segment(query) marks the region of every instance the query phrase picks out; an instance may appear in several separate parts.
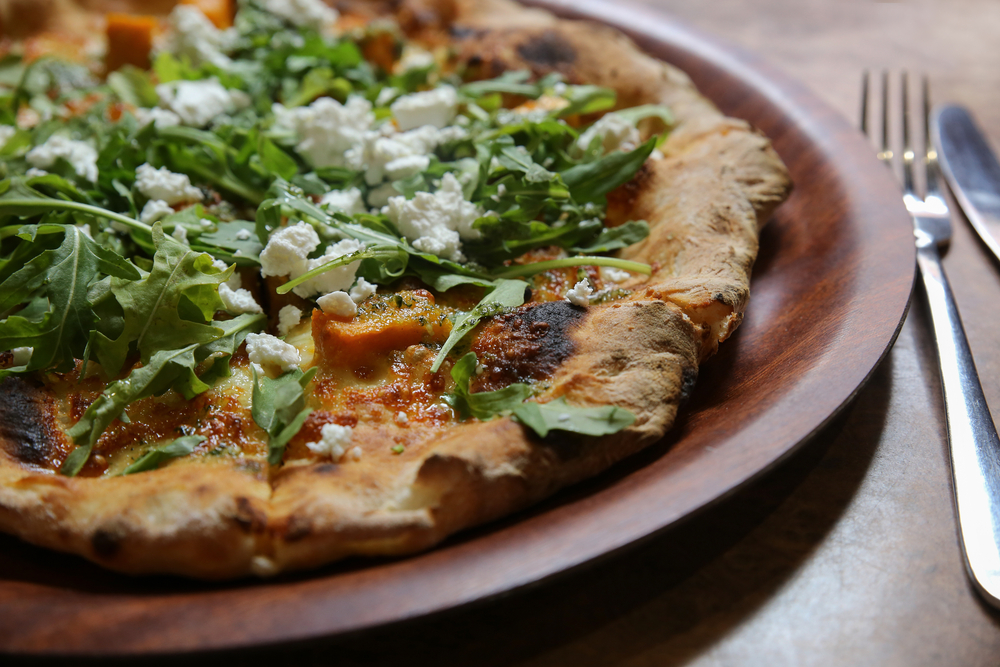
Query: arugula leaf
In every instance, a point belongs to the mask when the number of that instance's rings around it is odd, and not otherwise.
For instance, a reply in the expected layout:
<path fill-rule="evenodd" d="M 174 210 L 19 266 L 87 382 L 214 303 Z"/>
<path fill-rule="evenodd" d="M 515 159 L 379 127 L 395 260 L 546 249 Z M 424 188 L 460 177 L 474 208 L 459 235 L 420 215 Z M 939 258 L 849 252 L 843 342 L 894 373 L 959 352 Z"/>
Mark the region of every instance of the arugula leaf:
<path fill-rule="evenodd" d="M 197 343 L 180 349 L 157 351 L 147 364 L 132 371 L 125 379 L 114 382 L 89 406 L 81 418 L 67 433 L 77 445 L 64 462 L 59 472 L 67 476 L 76 476 L 90 457 L 94 445 L 107 427 L 120 416 L 128 404 L 146 397 L 163 393 L 180 380 L 190 387 L 205 391 L 210 387 L 199 383 L 195 374 Z"/>
<path fill-rule="evenodd" d="M 502 389 L 490 392 L 470 393 L 470 381 L 475 376 L 478 363 L 475 352 L 469 352 L 458 361 L 452 369 L 451 375 L 455 383 L 455 390 L 446 399 L 463 420 L 471 416 L 484 421 L 492 418 L 500 413 L 512 410 L 533 394 L 531 388 L 527 384 L 516 383 Z"/>
<path fill-rule="evenodd" d="M 26 185 L 21 177 L 0 181 L 0 219 L 9 216 L 30 217 L 60 210 L 80 212 L 116 221 L 134 229 L 150 232 L 149 226 L 126 216 L 95 206 L 83 203 L 58 199 L 46 195 Z"/>
<path fill-rule="evenodd" d="M 235 263 L 239 265 L 259 265 L 259 256 L 263 248 L 256 235 L 255 223 L 238 220 L 230 222 L 218 222 L 216 231 L 203 233 L 191 242 L 191 249 L 209 253 L 230 263 Z"/>
<path fill-rule="evenodd" d="M 559 117 L 565 117 L 577 114 L 588 114 L 606 110 L 615 106 L 617 96 L 614 90 L 592 85 L 568 86 L 565 96 L 570 104 L 556 112 Z"/>
<path fill-rule="evenodd" d="M 83 468 L 100 436 L 114 420 L 120 418 L 126 407 L 135 401 L 174 389 L 183 394 L 188 400 L 210 388 L 206 381 L 212 381 L 228 373 L 228 360 L 250 331 L 263 329 L 267 321 L 264 314 L 248 314 L 223 322 L 216 322 L 221 335 L 207 345 L 192 344 L 180 349 L 157 351 L 146 364 L 135 369 L 124 379 L 111 383 L 87 409 L 79 421 L 66 432 L 78 446 L 69 455 L 60 470 L 63 475 L 74 476 Z M 195 373 L 198 364 L 211 358 L 213 363 L 200 377 Z"/>
<path fill-rule="evenodd" d="M 205 436 L 193 435 L 180 437 L 168 444 L 148 452 L 121 472 L 122 476 L 156 469 L 163 463 L 171 459 L 186 456 L 192 453 L 200 444 L 206 440 Z"/>
<path fill-rule="evenodd" d="M 125 65 L 116 71 L 109 73 L 107 79 L 108 85 L 122 101 L 137 107 L 155 107 L 160 101 L 151 78 L 147 72 L 132 65 Z"/>
<path fill-rule="evenodd" d="M 251 368 L 254 381 L 251 412 L 255 423 L 267 432 L 269 440 L 268 463 L 273 466 L 280 465 L 287 444 L 298 432 L 311 412 L 310 408 L 305 407 L 304 389 L 319 369 L 315 367 L 304 373 L 299 369 L 294 368 L 275 379 L 265 377 L 259 378 L 255 368 Z"/>
<path fill-rule="evenodd" d="M 143 362 L 147 362 L 157 351 L 178 349 L 193 344 L 204 344 L 216 339 L 224 333 L 216 326 L 190 319 L 194 313 L 210 314 L 223 307 L 218 291 L 218 285 L 225 280 L 225 274 L 215 271 L 210 255 L 197 252 L 164 234 L 161 224 L 157 222 L 153 228 L 153 240 L 156 250 L 151 272 L 140 280 L 111 279 L 110 291 L 123 310 L 121 330 L 97 332 L 94 336 L 94 349 L 106 375 L 113 375 L 118 372 L 133 345 L 139 352 Z"/>
<path fill-rule="evenodd" d="M 468 313 L 455 323 L 451 333 L 439 352 L 431 368 L 431 372 L 437 372 L 450 350 L 484 318 L 495 315 L 507 308 L 516 307 L 524 304 L 526 292 L 529 288 L 526 282 L 519 280 L 511 280 L 501 279 L 496 282 L 494 288 Z"/>
<path fill-rule="evenodd" d="M 97 319 L 88 299 L 88 291 L 102 274 L 113 275 L 123 280 L 140 277 L 135 268 L 115 253 L 98 245 L 78 228 L 71 225 L 47 225 L 42 227 L 28 226 L 21 229 L 27 243 L 42 248 L 37 239 L 60 231 L 64 236 L 57 248 L 44 249 L 7 277 L 0 286 L 0 304 L 6 310 L 31 298 L 46 297 L 49 308 L 40 319 L 30 319 L 21 312 L 0 321 L 0 348 L 7 349 L 24 346 L 35 348 L 30 362 L 24 369 L 70 368 L 75 359 L 83 356 L 88 336 Z M 0 370 L 0 377 L 10 374 L 14 369 Z"/>
<path fill-rule="evenodd" d="M 656 138 L 653 137 L 631 152 L 615 151 L 592 162 L 580 164 L 560 173 L 574 200 L 580 202 L 595 201 L 633 178 L 656 147 Z"/>
<path fill-rule="evenodd" d="M 634 125 L 644 119 L 653 117 L 658 118 L 667 126 L 672 126 L 675 122 L 673 114 L 667 107 L 660 105 L 648 104 L 615 111 L 614 113 L 628 122 Z"/>
<path fill-rule="evenodd" d="M 477 81 L 463 85 L 460 89 L 462 95 L 472 98 L 478 98 L 493 93 L 503 93 L 520 95 L 534 99 L 541 95 L 542 91 L 537 84 L 525 83 L 530 79 L 531 73 L 524 70 L 506 72 L 496 78 L 489 80 Z"/>
<path fill-rule="evenodd" d="M 602 252 L 608 252 L 630 246 L 646 238 L 649 233 L 648 223 L 641 221 L 629 221 L 617 227 L 609 227 L 602 229 L 598 237 L 588 244 L 574 247 L 572 251 L 584 254 Z"/>
<path fill-rule="evenodd" d="M 587 407 L 574 406 L 566 402 L 563 396 L 547 403 L 525 402 L 513 408 L 514 415 L 520 422 L 534 431 L 541 437 L 545 437 L 553 430 L 559 430 L 594 436 L 606 435 L 618 432 L 631 425 L 636 419 L 635 415 L 626 409 L 615 406 Z"/>

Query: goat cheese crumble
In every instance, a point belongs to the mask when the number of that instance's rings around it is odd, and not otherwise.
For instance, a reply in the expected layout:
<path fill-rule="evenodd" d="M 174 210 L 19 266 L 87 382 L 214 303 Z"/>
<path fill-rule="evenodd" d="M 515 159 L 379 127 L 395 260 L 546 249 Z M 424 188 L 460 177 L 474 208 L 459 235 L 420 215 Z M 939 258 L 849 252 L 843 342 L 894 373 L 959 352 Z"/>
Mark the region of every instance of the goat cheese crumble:
<path fill-rule="evenodd" d="M 362 97 L 352 94 L 344 105 L 329 97 L 320 98 L 308 106 L 288 109 L 279 104 L 273 105 L 272 110 L 276 117 L 275 128 L 294 132 L 298 140 L 295 150 L 315 168 L 347 166 L 345 153 L 363 144 L 366 133 L 375 121 L 371 103 Z"/>
<path fill-rule="evenodd" d="M 227 89 L 215 77 L 207 79 L 194 81 L 176 81 L 157 85 L 155 90 L 159 97 L 161 106 L 175 113 L 184 125 L 200 128 L 207 126 L 215 119 L 224 114 L 233 113 L 248 106 L 250 102 L 249 96 L 241 91 Z"/>
<path fill-rule="evenodd" d="M 136 169 L 136 188 L 144 195 L 152 200 L 161 200 L 171 205 L 189 202 L 201 201 L 203 197 L 202 191 L 192 185 L 187 175 L 172 172 L 165 168 L 155 168 L 146 163 Z"/>
<path fill-rule="evenodd" d="M 266 11 L 298 27 L 307 27 L 318 31 L 333 25 L 339 19 L 339 13 L 321 0 L 264 0 L 261 5 Z"/>
<path fill-rule="evenodd" d="M 390 107 L 400 129 L 405 131 L 428 125 L 438 128 L 443 128 L 451 123 L 457 114 L 458 102 L 457 91 L 451 85 L 442 85 L 431 90 L 409 94 L 398 98 Z"/>
<path fill-rule="evenodd" d="M 234 315 L 249 313 L 263 313 L 263 310 L 247 289 L 239 288 L 234 290 L 226 283 L 219 284 L 219 295 L 223 302 L 226 311 Z"/>
<path fill-rule="evenodd" d="M 482 234 L 471 225 L 479 218 L 485 215 L 484 210 L 464 198 L 461 185 L 453 173 L 447 173 L 442 178 L 440 187 L 435 193 L 418 192 L 411 201 L 402 196 L 389 198 L 387 207 L 382 210 L 416 249 L 454 261 L 465 261 L 461 250 L 461 239 L 478 239 Z"/>
<path fill-rule="evenodd" d="M 24 156 L 30 166 L 44 170 L 50 168 L 60 159 L 66 160 L 72 167 L 77 176 L 89 182 L 97 182 L 99 173 L 97 165 L 98 154 L 94 146 L 86 142 L 73 140 L 61 135 L 53 135 L 43 144 L 34 148 Z"/>
<path fill-rule="evenodd" d="M 293 305 L 289 304 L 281 308 L 278 314 L 279 319 L 278 326 L 279 333 L 283 336 L 287 336 L 292 329 L 299 324 L 302 318 L 302 310 Z"/>
<path fill-rule="evenodd" d="M 341 291 L 333 291 L 321 297 L 317 300 L 317 304 L 325 313 L 347 318 L 351 318 L 355 316 L 357 312 L 357 306 L 355 302 L 347 292 Z"/>
<path fill-rule="evenodd" d="M 367 212 L 361 192 L 358 188 L 354 187 L 345 190 L 334 190 L 329 192 L 322 196 L 319 203 L 347 215 L 354 215 Z"/>
<path fill-rule="evenodd" d="M 320 240 L 315 230 L 308 223 L 300 222 L 295 225 L 282 228 L 272 233 L 266 246 L 260 255 L 262 277 L 287 276 L 294 279 L 333 260 L 349 255 L 362 249 L 362 244 L 353 239 L 345 239 L 329 246 L 320 257 L 310 259 L 308 255 L 319 247 Z M 316 294 L 348 289 L 353 284 L 360 261 L 355 261 L 343 266 L 334 268 L 304 282 L 293 289 L 294 293 L 305 298 Z"/>
<path fill-rule="evenodd" d="M 269 334 L 259 334 L 251 333 L 246 336 L 246 348 L 250 362 L 263 366 L 270 365 L 277 366 L 283 373 L 297 366 L 301 361 L 300 353 L 295 347 Z"/>
<path fill-rule="evenodd" d="M 165 50 L 176 56 L 189 59 L 192 65 L 199 66 L 206 63 L 225 69 L 232 65 L 231 59 L 222 52 L 231 48 L 237 36 L 236 31 L 232 29 L 223 31 L 218 29 L 199 8 L 192 5 L 180 4 L 175 6 L 169 17 L 171 30 L 165 41 Z"/>
<path fill-rule="evenodd" d="M 568 291 L 565 296 L 566 300 L 574 305 L 584 307 L 589 306 L 593 290 L 587 280 L 581 280 L 575 284 L 575 286 Z"/>
<path fill-rule="evenodd" d="M 181 118 L 175 113 L 169 110 L 155 107 L 153 108 L 139 108 L 135 109 L 134 114 L 140 127 L 144 127 L 151 124 L 160 128 L 177 126 L 181 124 Z"/>
<path fill-rule="evenodd" d="M 0 148 L 5 147 L 10 140 L 18 131 L 15 126 L 0 124 Z"/>
<path fill-rule="evenodd" d="M 334 460 L 340 460 L 343 456 L 352 439 L 353 431 L 352 427 L 335 424 L 325 424 L 321 430 L 321 437 L 320 441 L 305 443 L 308 449 L 321 457 L 328 457 Z M 352 457 L 356 460 L 360 459 L 360 449 L 356 454 L 352 451 Z"/>
<path fill-rule="evenodd" d="M 586 150 L 595 139 L 599 138 L 601 147 L 606 154 L 618 150 L 633 150 L 641 141 L 641 136 L 638 129 L 631 123 L 618 114 L 612 112 L 605 115 L 595 123 L 579 137 L 577 145 L 580 150 Z"/>
<path fill-rule="evenodd" d="M 163 200 L 152 199 L 145 204 L 140 214 L 140 221 L 147 224 L 151 224 L 175 212 L 173 208 Z M 119 231 L 128 232 L 127 228 Z"/>
<path fill-rule="evenodd" d="M 351 298 L 354 302 L 359 304 L 366 300 L 376 293 L 377 287 L 363 278 L 359 278 L 355 286 L 351 288 L 349 293 Z"/>

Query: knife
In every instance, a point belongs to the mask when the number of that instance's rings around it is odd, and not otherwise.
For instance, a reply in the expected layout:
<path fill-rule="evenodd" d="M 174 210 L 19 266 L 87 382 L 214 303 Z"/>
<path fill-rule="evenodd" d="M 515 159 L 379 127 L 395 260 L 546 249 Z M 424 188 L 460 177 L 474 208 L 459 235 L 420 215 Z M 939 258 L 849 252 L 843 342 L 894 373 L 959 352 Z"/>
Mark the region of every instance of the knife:
<path fill-rule="evenodd" d="M 984 136 L 967 110 L 962 106 L 949 105 L 938 109 L 933 120 L 935 141 L 939 153 L 940 165 L 950 187 L 966 216 L 985 243 L 1000 261 L 1000 164 Z"/>

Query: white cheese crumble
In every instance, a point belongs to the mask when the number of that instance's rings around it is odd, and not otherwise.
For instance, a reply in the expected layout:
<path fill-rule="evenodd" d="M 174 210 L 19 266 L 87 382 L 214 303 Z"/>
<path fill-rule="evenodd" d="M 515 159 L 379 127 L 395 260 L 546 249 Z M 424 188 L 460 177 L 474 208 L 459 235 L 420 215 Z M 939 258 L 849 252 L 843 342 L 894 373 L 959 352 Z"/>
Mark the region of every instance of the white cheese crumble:
<path fill-rule="evenodd" d="M 172 237 L 179 242 L 188 245 L 187 230 L 183 225 L 177 225 L 173 230 L 171 234 Z"/>
<path fill-rule="evenodd" d="M 99 174 L 97 164 L 98 153 L 92 145 L 86 142 L 73 140 L 61 135 L 54 135 L 43 144 L 34 148 L 26 154 L 27 163 L 35 168 L 44 169 L 52 167 L 58 159 L 65 159 L 73 168 L 75 172 L 79 177 L 91 182 L 96 182 Z"/>
<path fill-rule="evenodd" d="M 159 96 L 161 106 L 175 113 L 185 125 L 201 128 L 207 126 L 212 120 L 221 115 L 238 111 L 250 104 L 249 96 L 241 91 L 226 89 L 215 77 L 207 79 L 195 81 L 177 81 L 158 85 L 155 90 Z"/>
<path fill-rule="evenodd" d="M 436 61 L 434 55 L 429 51 L 413 44 L 408 44 L 404 46 L 402 55 L 398 62 L 394 65 L 394 73 L 399 74 L 412 70 L 419 69 L 425 69 L 434 65 Z"/>
<path fill-rule="evenodd" d="M 17 132 L 19 130 L 14 126 L 0 124 L 0 148 L 4 147 Z"/>
<path fill-rule="evenodd" d="M 174 205 L 187 202 L 202 201 L 203 193 L 197 188 L 192 185 L 189 178 L 186 174 L 174 173 L 165 168 L 156 168 L 147 163 L 136 168 L 136 187 L 144 195 L 152 200 L 161 200 L 170 205 Z"/>
<path fill-rule="evenodd" d="M 308 106 L 288 109 L 278 103 L 272 106 L 276 119 L 276 128 L 293 131 L 299 140 L 296 149 L 314 168 L 346 166 L 345 153 L 363 143 L 365 134 L 375 121 L 371 103 L 359 96 L 352 94 L 344 105 L 331 98 L 326 97 L 318 99 Z"/>
<path fill-rule="evenodd" d="M 461 239 L 478 239 L 482 234 L 472 226 L 475 220 L 484 215 L 484 211 L 465 199 L 459 182 L 451 172 L 442 177 L 440 187 L 435 193 L 418 192 L 411 201 L 401 197 L 392 197 L 383 211 L 416 249 L 455 261 L 464 261 L 464 256 L 461 252 Z"/>
<path fill-rule="evenodd" d="M 390 107 L 400 129 L 404 131 L 427 125 L 442 128 L 450 124 L 457 114 L 458 100 L 456 89 L 449 85 L 443 85 L 431 90 L 414 93 L 399 98 Z"/>
<path fill-rule="evenodd" d="M 236 232 L 235 237 L 238 240 L 245 241 L 251 239 L 252 233 L 248 229 L 242 228 Z"/>
<path fill-rule="evenodd" d="M 567 292 L 565 296 L 566 300 L 575 305 L 583 307 L 589 306 L 591 297 L 594 291 L 587 280 L 581 280 L 575 284 L 575 286 Z"/>
<path fill-rule="evenodd" d="M 302 318 L 302 310 L 293 305 L 289 304 L 281 308 L 278 314 L 279 317 L 278 328 L 279 333 L 283 336 L 287 336 L 290 331 L 299 324 Z"/>
<path fill-rule="evenodd" d="M 401 91 L 399 89 L 390 86 L 382 89 L 379 93 L 375 101 L 376 106 L 383 107 L 391 103 L 395 98 L 399 96 Z"/>
<path fill-rule="evenodd" d="M 370 283 L 363 278 L 358 278 L 356 285 L 352 287 L 349 293 L 351 298 L 354 302 L 359 304 L 366 300 L 376 293 L 376 286 Z"/>
<path fill-rule="evenodd" d="M 140 127 L 145 127 L 151 123 L 160 128 L 177 126 L 181 124 L 181 118 L 175 113 L 166 109 L 156 108 L 138 108 L 133 112 Z"/>
<path fill-rule="evenodd" d="M 355 446 L 349 452 L 350 456 L 353 461 L 360 461 L 363 455 L 363 451 L 359 446 Z"/>
<path fill-rule="evenodd" d="M 28 364 L 33 353 L 33 347 L 18 347 L 11 350 L 13 357 L 13 366 L 23 366 Z"/>
<path fill-rule="evenodd" d="M 286 372 L 299 364 L 301 360 L 299 352 L 295 347 L 269 334 L 256 334 L 252 333 L 247 335 L 246 346 L 250 362 L 262 365 L 274 365 L 279 367 L 282 372 Z"/>
<path fill-rule="evenodd" d="M 607 281 L 615 283 L 621 283 L 631 279 L 631 274 L 627 271 L 613 267 L 600 267 L 599 270 L 602 278 Z"/>
<path fill-rule="evenodd" d="M 35 178 L 44 176 L 48 174 L 48 172 L 44 170 L 32 167 L 28 169 L 25 173 L 25 178 Z"/>
<path fill-rule="evenodd" d="M 151 224 L 162 218 L 175 212 L 173 208 L 163 200 L 154 200 L 147 201 L 140 214 L 140 221 L 147 224 Z"/>
<path fill-rule="evenodd" d="M 361 250 L 364 246 L 353 239 L 345 239 L 328 247 L 322 256 L 312 259 L 307 258 L 319 245 L 319 238 L 315 231 L 308 223 L 300 222 L 293 226 L 285 227 L 272 233 L 266 246 L 260 255 L 262 276 L 288 276 L 292 280 L 330 261 Z M 348 289 L 353 283 L 360 260 L 349 264 L 331 269 L 295 287 L 292 292 L 305 298 L 316 294 Z"/>
<path fill-rule="evenodd" d="M 234 270 L 233 274 L 224 284 L 228 286 L 230 290 L 235 291 L 241 289 L 242 285 L 242 280 L 240 274 Z M 213 266 L 221 272 L 225 272 L 230 266 L 223 261 L 218 259 L 213 259 Z"/>
<path fill-rule="evenodd" d="M 336 424 L 325 424 L 321 430 L 321 439 L 317 442 L 305 443 L 311 452 L 322 457 L 328 457 L 334 460 L 338 460 L 344 455 L 346 447 L 350 446 L 353 428 Z"/>
<path fill-rule="evenodd" d="M 222 52 L 232 48 L 238 35 L 235 29 L 219 30 L 201 10 L 192 5 L 178 4 L 168 18 L 172 30 L 165 41 L 165 50 L 177 56 L 188 58 L 195 67 L 207 63 L 223 68 L 229 67 L 232 63 L 231 59 Z"/>
<path fill-rule="evenodd" d="M 335 315 L 341 317 L 351 318 L 355 316 L 357 312 L 357 306 L 355 302 L 347 292 L 341 291 L 335 291 L 318 298 L 317 303 L 324 313 Z"/>
<path fill-rule="evenodd" d="M 352 216 L 358 214 L 367 212 L 361 192 L 358 188 L 354 187 L 345 190 L 332 190 L 321 197 L 320 204 Z"/>
<path fill-rule="evenodd" d="M 394 419 L 397 424 L 401 426 L 407 424 L 409 420 L 407 412 L 400 411 L 395 414 Z"/>
<path fill-rule="evenodd" d="M 256 301 L 248 290 L 242 288 L 234 290 L 226 283 L 219 284 L 219 295 L 224 305 L 226 311 L 234 315 L 249 313 L 262 313 L 263 309 Z"/>
<path fill-rule="evenodd" d="M 595 123 L 579 137 L 577 145 L 580 150 L 586 150 L 595 138 L 600 137 L 601 146 L 606 153 L 618 150 L 633 150 L 641 141 L 640 133 L 636 127 L 619 115 L 612 112 L 605 115 Z"/>
<path fill-rule="evenodd" d="M 262 5 L 264 10 L 298 27 L 306 27 L 318 30 L 329 27 L 339 19 L 339 13 L 321 0 L 263 0 Z"/>

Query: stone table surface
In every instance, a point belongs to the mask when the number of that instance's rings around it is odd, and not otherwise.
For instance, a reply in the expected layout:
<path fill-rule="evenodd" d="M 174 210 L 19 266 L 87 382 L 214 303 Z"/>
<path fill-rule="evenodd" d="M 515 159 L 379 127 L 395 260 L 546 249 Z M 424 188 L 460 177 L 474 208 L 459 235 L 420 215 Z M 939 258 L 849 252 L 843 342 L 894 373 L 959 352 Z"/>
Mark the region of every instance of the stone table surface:
<path fill-rule="evenodd" d="M 895 347 L 848 410 L 792 460 L 730 501 L 633 551 L 578 573 L 490 604 L 358 638 L 302 656 L 321 663 L 335 654 L 341 664 L 512 664 L 525 667 L 683 665 L 969 665 L 1000 665 L 1000 615 L 981 603 L 966 580 L 956 538 L 938 373 L 921 292 L 917 292 Z M 927 73 L 935 99 L 969 106 L 995 145 L 1000 148 L 1000 4 L 992 0 L 914 0 L 907 2 L 800 0 L 648 0 L 644 3 L 706 34 L 753 51 L 800 81 L 855 123 L 862 70 Z M 997 419 L 1000 409 L 1000 268 L 961 220 L 944 263 L 952 281 L 986 393 Z"/>

